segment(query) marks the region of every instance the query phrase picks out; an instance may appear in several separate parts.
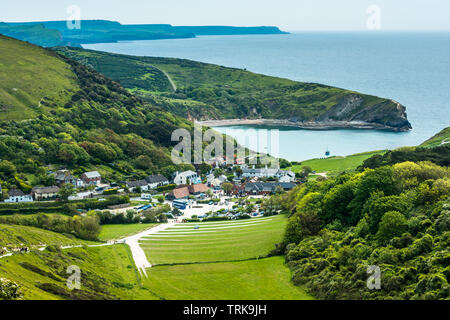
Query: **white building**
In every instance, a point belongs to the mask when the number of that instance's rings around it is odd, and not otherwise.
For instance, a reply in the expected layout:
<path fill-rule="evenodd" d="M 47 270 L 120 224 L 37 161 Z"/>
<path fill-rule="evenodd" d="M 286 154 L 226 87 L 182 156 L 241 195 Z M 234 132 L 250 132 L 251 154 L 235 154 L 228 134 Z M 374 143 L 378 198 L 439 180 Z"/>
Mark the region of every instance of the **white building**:
<path fill-rule="evenodd" d="M 199 177 L 196 172 L 189 170 L 184 172 L 178 173 L 178 171 L 174 179 L 174 183 L 177 185 L 188 184 L 196 184 L 201 183 L 201 179 Z"/>
<path fill-rule="evenodd" d="M 289 170 L 274 169 L 265 167 L 266 168 L 245 168 L 244 167 L 242 176 L 246 178 L 255 178 L 253 177 L 260 178 L 277 178 L 282 182 L 291 182 L 295 181 L 295 173 Z"/>
<path fill-rule="evenodd" d="M 9 198 L 4 201 L 4 202 L 9 203 L 31 202 L 33 202 L 33 198 L 32 198 L 31 194 L 26 195 L 20 190 L 16 189 L 12 189 L 8 192 Z"/>

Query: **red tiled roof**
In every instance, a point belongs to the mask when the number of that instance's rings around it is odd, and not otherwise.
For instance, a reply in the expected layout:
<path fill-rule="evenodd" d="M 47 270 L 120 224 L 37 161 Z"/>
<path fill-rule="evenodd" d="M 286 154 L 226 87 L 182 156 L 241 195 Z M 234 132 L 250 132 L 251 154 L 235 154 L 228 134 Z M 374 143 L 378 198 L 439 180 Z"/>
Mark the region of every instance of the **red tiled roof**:
<path fill-rule="evenodd" d="M 173 190 L 168 194 L 171 195 L 175 198 L 178 199 L 187 197 L 190 195 L 189 188 L 187 187 L 181 187 L 183 188 L 178 188 Z"/>
<path fill-rule="evenodd" d="M 209 188 L 204 184 L 197 184 L 193 185 L 190 185 L 188 186 L 189 190 L 189 192 L 193 194 L 196 193 L 206 193 Z"/>

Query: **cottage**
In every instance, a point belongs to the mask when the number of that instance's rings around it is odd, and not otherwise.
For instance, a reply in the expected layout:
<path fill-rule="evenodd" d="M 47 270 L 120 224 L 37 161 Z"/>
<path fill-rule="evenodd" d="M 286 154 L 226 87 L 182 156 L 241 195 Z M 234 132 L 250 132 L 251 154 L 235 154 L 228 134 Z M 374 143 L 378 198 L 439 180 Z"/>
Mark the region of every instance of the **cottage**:
<path fill-rule="evenodd" d="M 283 190 L 288 191 L 295 187 L 295 183 L 285 183 L 269 182 L 263 183 L 265 182 L 256 182 L 254 183 L 249 183 L 245 184 L 245 193 L 249 194 L 258 195 L 265 195 L 270 194 L 276 191 L 277 187 L 281 187 Z"/>
<path fill-rule="evenodd" d="M 126 182 L 126 185 L 129 190 L 133 192 L 134 192 L 138 189 L 136 188 L 140 188 L 141 191 L 147 191 L 150 189 L 150 185 L 149 184 L 146 180 L 139 180 L 135 181 L 130 181 Z"/>
<path fill-rule="evenodd" d="M 48 187 L 34 187 L 31 192 L 31 194 L 36 201 L 46 200 L 55 199 L 57 198 L 59 190 L 60 190 L 59 187 L 55 186 L 52 186 Z"/>
<path fill-rule="evenodd" d="M 64 184 L 73 184 L 75 187 L 77 183 L 77 178 L 76 178 L 71 174 L 69 170 L 63 169 L 64 170 L 59 170 L 54 174 L 56 183 L 60 186 Z"/>
<path fill-rule="evenodd" d="M 148 182 L 149 186 L 150 189 L 154 189 L 161 186 L 168 185 L 169 183 L 168 179 L 162 175 L 160 174 L 156 175 L 151 175 L 146 178 L 145 179 L 146 182 Z"/>
<path fill-rule="evenodd" d="M 30 202 L 33 202 L 33 199 L 31 195 L 25 195 L 21 190 L 15 189 L 12 189 L 8 192 L 9 196 L 10 197 L 3 202 L 10 203 Z"/>
<path fill-rule="evenodd" d="M 201 179 L 200 178 L 197 174 L 196 172 L 189 170 L 184 172 L 178 173 L 178 171 L 174 179 L 174 183 L 177 185 L 190 184 L 194 184 L 201 183 Z"/>
<path fill-rule="evenodd" d="M 81 175 L 81 178 L 86 185 L 99 185 L 101 181 L 101 176 L 98 171 L 93 171 L 91 172 L 86 172 Z"/>

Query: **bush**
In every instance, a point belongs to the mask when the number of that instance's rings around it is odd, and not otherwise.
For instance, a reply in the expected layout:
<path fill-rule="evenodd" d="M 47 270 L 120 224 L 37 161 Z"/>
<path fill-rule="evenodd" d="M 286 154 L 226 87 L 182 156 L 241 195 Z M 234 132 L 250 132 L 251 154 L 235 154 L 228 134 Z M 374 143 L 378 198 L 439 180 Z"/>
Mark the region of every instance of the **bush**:
<path fill-rule="evenodd" d="M 24 296 L 23 295 L 20 290 L 20 286 L 14 282 L 4 278 L 0 278 L 0 300 L 16 300 L 20 299 Z"/>

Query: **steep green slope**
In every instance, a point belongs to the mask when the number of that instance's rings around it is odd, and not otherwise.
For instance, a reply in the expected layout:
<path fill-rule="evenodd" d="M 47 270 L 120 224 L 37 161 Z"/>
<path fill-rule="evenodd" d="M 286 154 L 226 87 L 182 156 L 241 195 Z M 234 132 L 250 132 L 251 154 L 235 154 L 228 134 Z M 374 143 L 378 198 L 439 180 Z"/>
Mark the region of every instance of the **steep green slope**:
<path fill-rule="evenodd" d="M 450 143 L 450 127 L 447 127 L 440 132 L 438 133 L 434 136 L 422 143 L 420 146 L 425 147 L 435 147 L 444 145 L 448 143 Z"/>
<path fill-rule="evenodd" d="M 185 169 L 173 165 L 170 155 L 172 132 L 179 128 L 192 129 L 192 124 L 185 119 L 173 115 L 159 107 L 145 102 L 128 92 L 117 83 L 78 63 L 48 50 L 0 35 L 0 123 L 0 182 L 3 188 L 10 189 L 17 187 L 28 193 L 33 185 L 39 184 L 48 185 L 54 184 L 47 174 L 49 164 L 74 170 L 75 174 L 80 174 L 88 169 L 95 170 L 97 166 L 107 166 L 111 169 L 105 179 L 116 181 L 132 176 L 140 177 L 154 173 L 162 173 L 168 176 L 173 172 Z"/>
<path fill-rule="evenodd" d="M 44 49 L 6 37 L 0 36 L 0 120 L 19 120 L 32 118 L 41 113 L 49 107 L 59 105 L 63 105 L 70 101 L 70 97 L 79 89 L 76 76 L 71 69 L 69 65 L 60 59 L 56 59 L 54 54 Z"/>
<path fill-rule="evenodd" d="M 90 242 L 86 241 L 80 240 L 79 239 L 58 233 L 34 227 L 13 225 L 8 225 L 0 224 L 0 248 L 5 247 L 15 248 L 26 247 L 34 247 L 42 245 L 53 245 L 64 246 L 86 244 Z"/>
<path fill-rule="evenodd" d="M 84 248 L 76 248 L 61 250 L 54 248 L 42 251 L 36 251 L 26 254 L 16 255 L 0 259 L 0 277 L 18 284 L 21 293 L 26 300 L 53 300 L 57 299 L 82 300 L 93 300 L 144 299 L 153 300 L 159 298 L 152 294 L 150 290 L 141 287 L 140 279 L 135 269 L 129 248 L 124 244 L 104 247 Z M 68 277 L 72 274 L 66 273 L 69 266 L 79 267 L 81 272 L 81 289 L 69 290 L 66 284 Z"/>
<path fill-rule="evenodd" d="M 221 119 L 273 119 L 285 121 L 287 125 L 300 126 L 311 126 L 310 122 L 353 127 L 360 127 L 362 123 L 367 127 L 400 131 L 409 130 L 411 126 L 406 118 L 405 107 L 394 101 L 377 97 L 314 83 L 305 83 L 251 73 L 245 70 L 224 67 L 181 59 L 128 56 L 73 48 L 58 48 L 57 51 L 73 59 L 90 66 L 119 82 L 148 101 L 162 106 L 180 116 L 202 120 Z M 175 93 L 159 73 L 151 68 L 157 68 L 173 81 L 177 89 Z M 154 79 L 154 73 L 158 73 L 158 78 Z"/>

